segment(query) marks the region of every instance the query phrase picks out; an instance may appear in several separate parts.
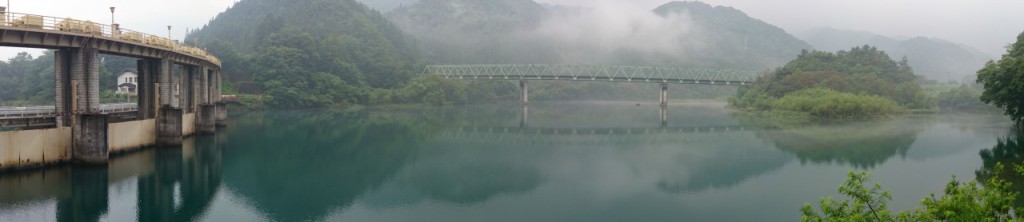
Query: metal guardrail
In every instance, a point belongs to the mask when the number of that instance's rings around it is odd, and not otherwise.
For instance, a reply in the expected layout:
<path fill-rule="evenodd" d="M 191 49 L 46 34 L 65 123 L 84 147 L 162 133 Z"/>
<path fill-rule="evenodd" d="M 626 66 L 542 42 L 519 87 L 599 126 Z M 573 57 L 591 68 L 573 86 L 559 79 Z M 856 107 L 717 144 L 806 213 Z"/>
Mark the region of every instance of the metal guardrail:
<path fill-rule="evenodd" d="M 0 25 L 4 26 L 21 28 L 46 30 L 77 33 L 102 37 L 137 43 L 150 46 L 162 48 L 179 53 L 205 59 L 219 66 L 221 65 L 221 61 L 214 56 L 199 48 L 180 44 L 174 40 L 156 35 L 148 34 L 128 29 L 124 29 L 119 27 L 85 20 L 85 21 L 76 19 L 20 13 L 6 12 L 0 12 Z"/>
<path fill-rule="evenodd" d="M 0 107 L 0 119 L 11 119 L 56 117 L 59 114 L 54 106 L 31 106 L 29 107 Z M 101 104 L 99 109 L 101 113 L 114 113 L 133 112 L 138 110 L 138 107 L 136 103 L 117 103 L 115 104 Z"/>
<path fill-rule="evenodd" d="M 428 65 L 424 71 L 425 74 L 440 75 L 448 78 L 471 79 L 537 80 L 565 80 L 588 81 L 613 81 L 667 83 L 726 85 L 748 85 L 753 83 L 758 75 L 758 71 L 740 70 L 691 69 L 668 67 L 616 66 L 592 65 L 558 65 L 536 64 L 517 64 L 511 65 L 493 64 L 484 64 L 482 65 Z"/>

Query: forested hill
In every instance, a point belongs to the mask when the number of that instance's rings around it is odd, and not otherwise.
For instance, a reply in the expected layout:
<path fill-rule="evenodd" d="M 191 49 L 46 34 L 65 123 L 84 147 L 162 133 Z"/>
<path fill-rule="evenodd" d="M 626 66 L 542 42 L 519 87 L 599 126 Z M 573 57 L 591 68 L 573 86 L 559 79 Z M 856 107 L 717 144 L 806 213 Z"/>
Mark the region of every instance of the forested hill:
<path fill-rule="evenodd" d="M 422 0 L 413 4 L 397 8 L 388 13 L 388 17 L 406 32 L 416 37 L 425 58 L 435 63 L 548 63 L 554 59 L 551 55 L 550 50 L 538 45 L 529 32 L 539 24 L 546 14 L 545 8 L 531 0 Z"/>
<path fill-rule="evenodd" d="M 280 97 L 303 97 L 295 99 L 297 104 L 278 104 L 274 105 L 295 107 L 357 102 L 358 98 L 350 98 L 361 88 L 385 88 L 397 86 L 408 80 L 413 73 L 420 70 L 418 54 L 413 40 L 405 35 L 379 13 L 353 0 L 243 0 L 218 15 L 206 26 L 191 33 L 186 42 L 197 40 L 211 52 L 222 59 L 226 76 L 242 90 L 251 93 L 266 93 Z M 285 98 L 274 98 L 279 102 L 284 102 Z"/>
<path fill-rule="evenodd" d="M 832 28 L 817 28 L 803 34 L 803 38 L 819 50 L 834 51 L 856 46 L 867 45 L 875 46 L 896 58 L 907 57 L 909 64 L 917 75 L 923 76 L 928 79 L 940 81 L 964 81 L 966 76 L 968 82 L 972 80 L 974 75 L 991 57 L 967 46 L 940 39 L 920 37 L 905 39 L 898 39 L 868 32 L 836 29 Z"/>
<path fill-rule="evenodd" d="M 697 28 L 696 32 L 703 41 L 705 46 L 700 52 L 708 63 L 715 63 L 727 66 L 775 67 L 786 63 L 794 58 L 804 49 L 812 49 L 812 46 L 797 38 L 778 27 L 755 18 L 750 17 L 741 11 L 731 7 L 719 6 L 714 7 L 706 3 L 694 1 L 686 2 L 670 2 L 659 7 L 654 10 L 657 14 L 664 16 L 681 13 L 689 16 Z"/>
<path fill-rule="evenodd" d="M 800 51 L 812 47 L 777 27 L 750 17 L 735 9 L 727 7 L 715 7 L 699 2 L 671 2 L 655 9 L 620 9 L 613 5 L 597 4 L 587 7 L 542 5 L 530 0 L 422 0 L 416 3 L 395 9 L 387 14 L 401 28 L 418 39 L 425 58 L 435 63 L 549 63 L 721 67 L 763 69 L 781 65 L 795 57 Z"/>

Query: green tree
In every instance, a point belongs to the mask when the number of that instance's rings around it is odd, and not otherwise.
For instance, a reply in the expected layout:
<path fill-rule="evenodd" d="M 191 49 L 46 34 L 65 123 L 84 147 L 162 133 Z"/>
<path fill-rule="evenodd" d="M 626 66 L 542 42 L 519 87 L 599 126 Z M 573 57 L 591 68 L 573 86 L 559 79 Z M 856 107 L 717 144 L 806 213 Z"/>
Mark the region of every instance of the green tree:
<path fill-rule="evenodd" d="M 996 177 L 990 178 L 984 181 L 984 186 L 979 186 L 977 182 L 971 181 L 965 183 L 957 181 L 955 177 L 949 182 L 941 196 L 931 195 L 922 200 L 922 208 L 895 213 L 887 208 L 887 202 L 891 200 L 890 192 L 882 189 L 877 183 L 869 188 L 864 184 L 869 182 L 870 176 L 867 172 L 856 173 L 850 170 L 847 181 L 839 188 L 839 193 L 849 198 L 841 200 L 830 197 L 822 198 L 819 202 L 820 212 L 816 211 L 811 205 L 807 204 L 799 210 L 802 212 L 802 221 L 950 221 L 1023 221 L 1016 212 L 1021 212 L 1021 209 L 1013 209 L 1012 203 L 1020 193 L 1010 189 L 1010 183 Z M 1003 167 L 999 164 L 995 171 L 1002 171 Z M 1021 168 L 1017 168 L 1018 174 L 1023 173 Z"/>
<path fill-rule="evenodd" d="M 981 100 L 988 104 L 992 104 L 999 108 L 1003 109 L 1005 114 L 1010 116 L 1018 125 L 1024 123 L 1024 97 L 1020 96 L 1024 93 L 1024 31 L 1017 38 L 1016 42 L 1009 46 L 1007 51 L 998 62 L 989 61 L 982 69 L 978 71 L 978 77 L 977 82 L 982 84 L 985 89 L 981 96 Z"/>

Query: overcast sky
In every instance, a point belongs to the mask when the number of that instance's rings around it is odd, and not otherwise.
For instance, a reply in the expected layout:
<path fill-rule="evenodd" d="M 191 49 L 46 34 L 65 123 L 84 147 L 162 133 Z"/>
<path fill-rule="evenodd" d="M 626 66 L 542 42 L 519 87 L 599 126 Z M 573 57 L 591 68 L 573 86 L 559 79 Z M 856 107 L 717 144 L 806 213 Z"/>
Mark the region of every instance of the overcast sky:
<path fill-rule="evenodd" d="M 1005 46 L 1015 41 L 1017 35 L 1024 31 L 1024 1 L 1010 0 L 771 0 L 703 0 L 709 4 L 727 6 L 739 9 L 750 16 L 778 26 L 799 37 L 807 29 L 827 26 L 841 29 L 860 30 L 895 37 L 914 37 L 918 36 L 935 37 L 966 44 L 993 56 L 999 56 L 1005 52 Z M 653 8 L 671 1 L 667 0 L 536 0 L 545 3 L 572 5 L 582 5 L 629 2 L 643 8 Z"/>
<path fill-rule="evenodd" d="M 1013 42 L 1016 36 L 1024 30 L 1024 1 L 1010 0 L 792 0 L 704 0 L 710 4 L 730 6 L 745 12 L 749 15 L 780 27 L 797 36 L 811 28 L 828 26 L 841 29 L 862 30 L 895 37 L 913 37 L 917 36 L 936 37 L 966 44 L 994 56 L 1000 55 L 1005 51 L 1004 46 Z M 184 34 L 184 28 L 198 28 L 238 0 L 15 0 L 11 0 L 11 11 L 36 14 L 64 16 L 106 23 L 110 22 L 110 6 L 116 6 L 115 19 L 122 27 L 148 33 L 166 35 L 168 25 L 172 25 L 172 37 L 179 40 Z M 640 8 L 651 9 L 670 0 L 536 0 L 540 2 L 569 5 L 586 5 L 613 2 L 619 4 L 628 3 Z M 2 48 L 0 52 L 0 58 L 7 58 L 22 49 Z"/>
<path fill-rule="evenodd" d="M 111 13 L 108 7 L 115 6 L 114 22 L 121 24 L 121 27 L 146 33 L 164 36 L 168 33 L 167 26 L 172 25 L 171 35 L 175 39 L 181 39 L 185 34 L 185 28 L 197 28 L 205 24 L 212 18 L 232 5 L 236 0 L 10 0 L 10 12 L 66 17 L 109 24 L 111 19 Z M 2 47 L 0 51 L 0 58 L 8 58 L 25 49 Z M 0 0 L 0 5 L 7 4 L 7 0 Z M 36 54 L 40 50 L 28 50 Z"/>

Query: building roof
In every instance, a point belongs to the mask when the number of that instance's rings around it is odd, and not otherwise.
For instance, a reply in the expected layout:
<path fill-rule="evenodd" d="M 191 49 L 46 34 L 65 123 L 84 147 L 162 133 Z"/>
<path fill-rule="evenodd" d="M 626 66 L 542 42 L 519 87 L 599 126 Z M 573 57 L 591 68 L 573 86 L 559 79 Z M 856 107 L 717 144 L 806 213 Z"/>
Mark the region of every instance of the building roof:
<path fill-rule="evenodd" d="M 138 73 L 137 69 L 127 68 L 123 70 L 116 76 L 119 78 L 124 75 L 127 74 L 137 75 Z"/>

